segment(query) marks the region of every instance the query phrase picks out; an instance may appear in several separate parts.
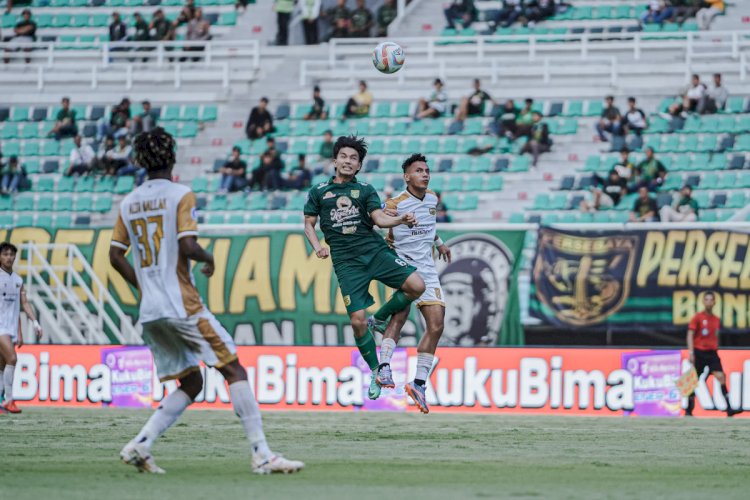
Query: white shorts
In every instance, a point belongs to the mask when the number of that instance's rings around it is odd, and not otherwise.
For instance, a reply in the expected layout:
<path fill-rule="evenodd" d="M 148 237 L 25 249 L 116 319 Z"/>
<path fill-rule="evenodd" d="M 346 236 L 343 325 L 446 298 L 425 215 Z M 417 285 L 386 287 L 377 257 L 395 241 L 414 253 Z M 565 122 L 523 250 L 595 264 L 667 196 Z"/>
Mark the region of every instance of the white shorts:
<path fill-rule="evenodd" d="M 231 336 L 209 311 L 205 309 L 197 314 L 187 319 L 166 318 L 143 323 L 143 339 L 151 349 L 159 378 L 162 382 L 183 377 L 192 371 L 198 370 L 200 361 L 209 366 L 220 368 L 237 359 L 236 346 Z"/>
<path fill-rule="evenodd" d="M 416 268 L 425 283 L 425 292 L 414 302 L 418 308 L 429 305 L 440 305 L 445 306 L 444 295 L 439 279 L 437 271 L 434 266 L 422 266 Z"/>
<path fill-rule="evenodd" d="M 13 345 L 17 340 L 17 334 L 14 332 L 0 332 L 0 336 L 9 336 Z"/>

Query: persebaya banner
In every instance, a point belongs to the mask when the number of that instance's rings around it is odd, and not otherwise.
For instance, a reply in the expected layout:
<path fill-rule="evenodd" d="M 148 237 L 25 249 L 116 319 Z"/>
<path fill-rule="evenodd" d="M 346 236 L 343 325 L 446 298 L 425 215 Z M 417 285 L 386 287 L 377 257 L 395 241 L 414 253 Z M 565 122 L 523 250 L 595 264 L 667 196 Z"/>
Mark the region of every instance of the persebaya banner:
<path fill-rule="evenodd" d="M 532 274 L 530 313 L 548 324 L 560 327 L 616 327 L 660 329 L 665 331 L 685 327 L 693 315 L 702 308 L 702 294 L 707 290 L 715 291 L 717 302 L 716 312 L 720 313 L 724 330 L 747 329 L 750 323 L 750 233 L 732 230 L 704 229 L 677 230 L 657 229 L 606 231 L 565 231 L 541 227 Z"/>
<path fill-rule="evenodd" d="M 354 345 L 353 336 L 344 305 L 330 261 L 317 259 L 301 231 L 252 229 L 239 234 L 221 233 L 204 233 L 198 242 L 214 254 L 216 263 L 215 275 L 209 279 L 200 273 L 194 272 L 196 285 L 207 306 L 240 344 L 293 345 Z M 447 303 L 444 343 L 448 345 L 521 345 L 523 341 L 517 285 L 518 267 L 526 231 L 476 230 L 467 228 L 441 230 L 440 235 L 452 250 L 453 262 L 437 264 Z M 108 229 L 64 229 L 18 228 L 11 231 L 0 230 L 0 241 L 69 244 L 76 244 L 90 261 L 95 272 L 128 314 L 137 317 L 138 294 L 110 267 L 108 255 L 112 231 Z M 404 328 L 402 345 L 416 345 L 424 329 L 420 314 L 413 308 L 409 321 Z M 376 302 L 368 311 L 375 311 L 391 294 L 383 285 L 373 282 L 369 290 Z M 50 251 L 47 257 L 55 267 L 67 265 L 64 249 Z M 25 274 L 24 256 L 19 256 L 16 267 L 19 273 Z"/>

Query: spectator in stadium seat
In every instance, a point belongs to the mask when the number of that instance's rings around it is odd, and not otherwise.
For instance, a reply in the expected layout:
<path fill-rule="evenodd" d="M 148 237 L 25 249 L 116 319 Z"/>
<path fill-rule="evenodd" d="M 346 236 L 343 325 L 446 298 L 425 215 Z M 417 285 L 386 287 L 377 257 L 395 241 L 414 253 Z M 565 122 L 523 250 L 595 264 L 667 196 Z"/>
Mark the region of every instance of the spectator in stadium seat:
<path fill-rule="evenodd" d="M 36 41 L 36 34 L 37 26 L 36 22 L 32 20 L 32 12 L 28 9 L 24 9 L 22 12 L 21 19 L 16 23 L 13 31 L 14 35 L 9 41 L 8 43 L 10 47 L 20 46 L 17 48 L 11 48 L 12 51 L 22 50 L 25 52 L 31 52 L 32 48 L 24 48 L 22 49 L 19 47 Z M 27 64 L 31 62 L 30 58 L 26 56 L 25 61 Z M 5 57 L 3 62 L 7 63 L 9 62 L 9 58 Z"/>
<path fill-rule="evenodd" d="M 324 120 L 328 118 L 328 114 L 326 109 L 325 102 L 321 96 L 321 92 L 320 87 L 316 85 L 313 89 L 313 103 L 311 108 L 309 112 L 305 114 L 304 119 L 307 120 Z"/>
<path fill-rule="evenodd" d="M 398 13 L 395 4 L 395 0 L 384 0 L 383 5 L 377 10 L 377 22 L 376 37 L 383 37 L 387 36 L 387 29 L 391 22 L 397 17 Z"/>
<path fill-rule="evenodd" d="M 108 153 L 116 151 L 115 139 L 111 136 L 107 136 L 104 140 L 103 144 L 99 146 L 95 162 L 95 169 L 103 175 L 108 176 L 114 176 L 116 173 L 119 166 L 118 162 L 112 159 L 112 155 L 108 154 Z"/>
<path fill-rule="evenodd" d="M 681 190 L 679 200 L 675 203 L 674 207 L 667 205 L 663 206 L 660 210 L 660 218 L 662 222 L 694 222 L 698 220 L 699 208 L 697 201 L 692 198 L 692 187 L 686 184 Z"/>
<path fill-rule="evenodd" d="M 18 158 L 15 156 L 10 156 L 7 165 L 3 166 L 0 163 L 0 194 L 5 195 L 13 194 L 17 192 L 23 176 L 23 172 L 19 165 Z"/>
<path fill-rule="evenodd" d="M 696 12 L 696 17 L 700 30 L 709 30 L 714 18 L 725 12 L 725 4 L 724 0 L 704 0 L 703 5 L 705 6 Z"/>
<path fill-rule="evenodd" d="M 648 24 L 653 23 L 661 25 L 667 20 L 671 18 L 674 12 L 670 3 L 666 0 L 651 0 L 648 5 L 648 9 L 643 12 L 640 17 L 641 24 Z"/>
<path fill-rule="evenodd" d="M 259 102 L 258 106 L 254 107 L 251 111 L 245 128 L 247 137 L 252 140 L 260 138 L 273 131 L 273 120 L 271 115 L 267 108 L 269 102 L 266 97 L 262 97 Z"/>
<path fill-rule="evenodd" d="M 357 93 L 348 100 L 343 116 L 346 118 L 367 116 L 369 114 L 369 110 L 373 100 L 373 96 L 368 89 L 367 84 L 364 80 L 359 82 L 359 92 Z"/>
<path fill-rule="evenodd" d="M 157 9 L 154 13 L 149 28 L 151 32 L 152 39 L 156 41 L 169 41 L 174 39 L 174 35 L 171 23 L 166 18 L 162 9 Z"/>
<path fill-rule="evenodd" d="M 456 21 L 460 22 L 463 28 L 468 28 L 471 24 L 477 20 L 478 12 L 474 0 L 453 0 L 452 4 L 445 8 L 444 12 L 447 22 L 447 26 L 452 29 L 456 29 Z"/>
<path fill-rule="evenodd" d="M 81 176 L 89 174 L 93 170 L 96 157 L 94 152 L 90 145 L 82 143 L 82 139 L 80 135 L 76 135 L 74 139 L 75 148 L 71 150 L 69 158 L 69 165 L 65 174 L 66 176 L 77 175 Z"/>
<path fill-rule="evenodd" d="M 480 80 L 478 78 L 473 80 L 473 91 L 471 95 L 462 99 L 459 105 L 456 109 L 455 118 L 456 122 L 461 122 L 468 117 L 475 116 L 481 116 L 483 113 L 485 103 L 489 101 L 496 105 L 494 100 L 487 92 L 482 89 Z"/>
<path fill-rule="evenodd" d="M 275 138 L 269 135 L 266 139 L 266 149 L 263 154 L 269 154 L 276 158 L 280 158 L 281 155 L 276 146 Z"/>
<path fill-rule="evenodd" d="M 104 118 L 99 124 L 97 134 L 99 140 L 106 136 L 112 135 L 116 139 L 121 136 L 125 136 L 129 133 L 131 116 L 130 103 L 129 98 L 123 98 L 121 102 L 112 108 L 109 123 Z"/>
<path fill-rule="evenodd" d="M 65 138 L 77 136 L 78 130 L 76 123 L 76 112 L 70 106 L 70 99 L 67 97 L 63 97 L 61 101 L 61 107 L 56 116 L 55 124 L 48 134 L 48 136 L 52 136 L 58 141 Z"/>
<path fill-rule="evenodd" d="M 333 147 L 334 149 L 333 135 L 331 130 L 326 130 L 323 135 L 323 141 L 320 146 L 318 154 L 318 159 L 313 171 L 315 175 L 325 172 L 326 174 L 330 173 L 330 167 L 333 157 Z"/>
<path fill-rule="evenodd" d="M 622 127 L 625 134 L 633 132 L 632 133 L 637 137 L 633 140 L 639 149 L 642 143 L 642 137 L 643 131 L 647 129 L 649 125 L 648 120 L 645 114 L 641 109 L 637 107 L 636 99 L 633 97 L 628 97 L 628 108 L 622 120 Z"/>
<path fill-rule="evenodd" d="M 319 42 L 318 20 L 321 13 L 321 0 L 301 0 L 300 3 L 302 11 L 301 13 L 302 17 L 303 32 L 306 45 L 317 45 Z"/>
<path fill-rule="evenodd" d="M 113 163 L 117 169 L 116 174 L 118 177 L 125 176 L 135 176 L 137 186 L 142 184 L 146 175 L 146 169 L 133 164 L 131 160 L 132 148 L 128 141 L 126 136 L 120 136 L 117 140 L 117 145 L 114 149 L 107 152 L 106 154 Z"/>
<path fill-rule="evenodd" d="M 289 24 L 291 19 L 291 15 L 294 9 L 295 4 L 295 0 L 274 0 L 273 9 L 276 13 L 277 17 L 277 23 L 276 46 L 284 46 L 288 45 Z"/>
<path fill-rule="evenodd" d="M 718 73 L 713 74 L 714 86 L 706 92 L 705 105 L 703 109 L 704 113 L 715 113 L 724 109 L 729 96 L 729 93 L 727 89 L 722 83 L 722 75 Z"/>
<path fill-rule="evenodd" d="M 628 148 L 625 147 L 620 150 L 620 158 L 614 168 L 620 178 L 624 179 L 626 182 L 630 182 L 631 180 L 635 180 L 637 167 L 629 159 L 630 152 Z M 635 187 L 633 187 L 630 191 L 635 191 Z"/>
<path fill-rule="evenodd" d="M 149 30 L 149 25 L 138 11 L 133 14 L 135 20 L 134 25 L 134 29 L 133 40 L 137 42 L 146 42 L 151 40 L 151 36 Z"/>
<path fill-rule="evenodd" d="M 506 28 L 511 26 L 523 13 L 523 0 L 503 0 L 501 9 L 497 13 L 494 19 L 490 24 L 490 28 L 494 31 L 499 26 Z"/>
<path fill-rule="evenodd" d="M 113 12 L 112 17 L 112 21 L 109 27 L 109 42 L 121 42 L 127 40 L 127 25 L 122 21 L 119 12 Z M 118 48 L 119 50 L 123 50 L 122 48 Z"/>
<path fill-rule="evenodd" d="M 370 37 L 372 27 L 374 23 L 374 17 L 372 11 L 367 8 L 365 0 L 356 0 L 357 8 L 352 13 L 351 20 L 350 37 L 357 38 L 366 38 Z"/>
<path fill-rule="evenodd" d="M 673 6 L 674 12 L 672 19 L 673 22 L 682 25 L 687 19 L 695 17 L 696 14 L 703 4 L 703 0 L 672 0 L 671 2 Z"/>
<path fill-rule="evenodd" d="M 541 113 L 534 111 L 532 115 L 532 124 L 529 130 L 529 139 L 523 147 L 521 152 L 531 154 L 533 158 L 532 166 L 536 167 L 538 162 L 539 157 L 542 153 L 550 151 L 553 142 L 549 136 L 549 129 L 547 124 L 542 122 L 542 117 Z"/>
<path fill-rule="evenodd" d="M 149 132 L 157 126 L 158 118 L 157 114 L 152 109 L 149 100 L 142 101 L 142 112 L 138 115 L 134 117 L 131 124 L 130 135 L 133 136 L 143 132 Z"/>
<path fill-rule="evenodd" d="M 501 108 L 496 111 L 494 118 L 489 127 L 491 132 L 499 136 L 504 136 L 511 140 L 515 139 L 516 129 L 516 120 L 520 112 L 520 109 L 516 107 L 514 102 L 512 99 L 508 99 Z"/>
<path fill-rule="evenodd" d="M 527 21 L 529 27 L 533 27 L 537 23 L 555 15 L 555 4 L 554 0 L 533 0 L 525 3 L 524 8 L 523 16 Z"/>
<path fill-rule="evenodd" d="M 636 172 L 635 183 L 638 188 L 645 187 L 650 191 L 655 191 L 662 186 L 667 174 L 666 167 L 656 157 L 652 147 L 645 148 L 645 158 L 637 167 Z"/>
<path fill-rule="evenodd" d="M 236 146 L 232 148 L 231 158 L 220 168 L 221 180 L 219 194 L 225 194 L 228 192 L 234 192 L 243 189 L 247 186 L 247 163 L 241 159 L 241 153 L 240 148 Z"/>
<path fill-rule="evenodd" d="M 645 186 L 641 186 L 638 191 L 639 196 L 635 201 L 633 208 L 630 214 L 630 222 L 659 222 L 658 207 L 655 199 L 650 195 L 649 191 Z"/>
<path fill-rule="evenodd" d="M 264 152 L 261 156 L 261 162 L 260 166 L 253 170 L 249 184 L 250 188 L 260 187 L 263 190 L 273 190 L 280 189 L 282 184 L 281 172 L 283 169 L 283 163 L 279 158 L 268 152 Z"/>
<path fill-rule="evenodd" d="M 337 5 L 329 9 L 323 13 L 325 18 L 329 21 L 332 29 L 329 38 L 344 38 L 348 36 L 351 22 L 351 11 L 346 6 L 346 0 L 338 0 Z"/>
<path fill-rule="evenodd" d="M 587 212 L 593 212 L 602 209 L 607 209 L 616 207 L 619 203 L 621 199 L 627 192 L 627 181 L 619 175 L 617 169 L 612 169 L 605 180 L 596 174 L 593 177 L 593 185 L 589 194 L 580 204 L 580 210 Z"/>
<path fill-rule="evenodd" d="M 306 158 L 305 154 L 298 154 L 298 162 L 289 174 L 284 184 L 287 188 L 299 190 L 309 187 L 312 179 L 312 174 L 306 165 Z"/>
<path fill-rule="evenodd" d="M 444 86 L 442 81 L 438 78 L 433 81 L 434 89 L 428 99 L 421 98 L 416 109 L 415 119 L 432 118 L 440 118 L 446 110 L 447 96 L 443 89 Z"/>
<path fill-rule="evenodd" d="M 448 208 L 443 202 L 440 192 L 436 192 L 437 201 L 436 206 L 436 222 L 443 223 L 447 223 L 452 221 L 452 217 L 449 215 Z"/>
<path fill-rule="evenodd" d="M 683 110 L 687 112 L 693 112 L 702 113 L 704 108 L 707 88 L 706 85 L 701 82 L 699 75 L 693 74 L 691 78 L 691 84 L 686 91 L 683 98 Z"/>
<path fill-rule="evenodd" d="M 530 134 L 531 128 L 534 122 L 533 117 L 534 113 L 532 109 L 533 105 L 533 99 L 527 98 L 524 102 L 524 107 L 519 112 L 516 118 L 515 127 L 514 138 Z"/>
<path fill-rule="evenodd" d="M 600 140 L 603 142 L 608 142 L 608 138 L 604 132 L 608 132 L 614 135 L 621 135 L 622 117 L 619 110 L 614 104 L 614 96 L 610 95 L 605 97 L 605 105 L 601 113 L 600 118 L 595 127 Z"/>
<path fill-rule="evenodd" d="M 186 0 L 186 2 L 177 18 L 172 22 L 173 29 L 185 24 L 189 23 L 194 17 L 196 10 L 194 0 Z"/>
<path fill-rule="evenodd" d="M 195 11 L 194 17 L 188 22 L 186 40 L 193 42 L 207 42 L 212 38 L 210 32 L 210 23 L 203 16 L 202 8 L 198 7 Z M 201 52 L 205 50 L 205 44 L 195 45 L 185 46 L 183 50 L 193 52 Z M 199 61 L 201 57 L 193 57 L 191 61 Z M 187 58 L 181 58 L 182 62 Z"/>

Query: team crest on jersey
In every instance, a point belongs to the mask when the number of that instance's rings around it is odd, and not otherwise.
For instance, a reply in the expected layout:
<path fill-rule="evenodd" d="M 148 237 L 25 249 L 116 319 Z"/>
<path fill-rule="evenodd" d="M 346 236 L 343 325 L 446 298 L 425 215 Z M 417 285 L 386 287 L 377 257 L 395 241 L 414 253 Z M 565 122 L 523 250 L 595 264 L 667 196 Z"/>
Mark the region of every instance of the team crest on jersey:
<path fill-rule="evenodd" d="M 436 208 L 429 208 L 429 212 L 432 216 L 436 215 Z"/>
<path fill-rule="evenodd" d="M 336 197 L 336 195 L 332 192 L 328 191 L 323 197 L 323 199 L 328 199 Z"/>
<path fill-rule="evenodd" d="M 495 345 L 506 312 L 510 283 L 513 267 L 513 255 L 503 242 L 486 234 L 468 233 L 445 242 L 452 252 L 452 262 L 436 261 L 436 267 L 443 290 L 442 297 L 436 289 L 436 298 L 446 302 L 445 322 L 454 326 L 443 334 L 443 338 L 452 345 L 472 346 L 480 344 Z"/>
<path fill-rule="evenodd" d="M 358 198 L 360 194 L 360 190 L 352 190 L 351 193 L 351 198 L 356 199 Z"/>

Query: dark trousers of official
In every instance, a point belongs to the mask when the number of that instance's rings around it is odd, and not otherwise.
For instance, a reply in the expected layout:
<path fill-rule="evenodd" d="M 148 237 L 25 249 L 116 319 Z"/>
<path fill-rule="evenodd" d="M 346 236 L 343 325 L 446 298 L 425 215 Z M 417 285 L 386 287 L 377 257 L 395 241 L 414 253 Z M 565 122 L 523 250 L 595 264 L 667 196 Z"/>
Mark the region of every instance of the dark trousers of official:
<path fill-rule="evenodd" d="M 305 44 L 310 45 L 316 45 L 319 43 L 318 36 L 318 19 L 313 19 L 311 20 L 303 20 L 303 27 L 305 40 Z"/>
<path fill-rule="evenodd" d="M 284 46 L 288 45 L 288 30 L 290 19 L 290 13 L 285 13 L 277 12 L 277 21 L 278 27 L 276 40 L 276 44 L 280 46 Z"/>

